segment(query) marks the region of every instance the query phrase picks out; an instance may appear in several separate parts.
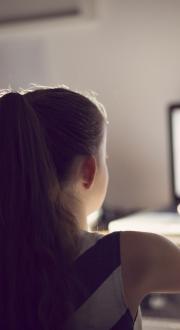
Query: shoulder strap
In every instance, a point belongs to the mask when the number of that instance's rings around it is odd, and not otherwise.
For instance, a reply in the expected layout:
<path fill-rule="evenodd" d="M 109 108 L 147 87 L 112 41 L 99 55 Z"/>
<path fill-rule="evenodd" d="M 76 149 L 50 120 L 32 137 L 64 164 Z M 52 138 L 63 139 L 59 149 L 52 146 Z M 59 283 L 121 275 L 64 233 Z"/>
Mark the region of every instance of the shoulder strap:
<path fill-rule="evenodd" d="M 102 238 L 98 239 L 96 243 L 77 258 L 73 264 L 71 271 L 71 276 L 73 280 L 75 287 L 77 284 L 76 280 L 86 289 L 82 291 L 77 290 L 75 297 L 75 308 L 77 308 L 85 302 L 97 289 L 116 268 L 121 265 L 120 254 L 120 232 L 118 231 L 106 235 Z"/>

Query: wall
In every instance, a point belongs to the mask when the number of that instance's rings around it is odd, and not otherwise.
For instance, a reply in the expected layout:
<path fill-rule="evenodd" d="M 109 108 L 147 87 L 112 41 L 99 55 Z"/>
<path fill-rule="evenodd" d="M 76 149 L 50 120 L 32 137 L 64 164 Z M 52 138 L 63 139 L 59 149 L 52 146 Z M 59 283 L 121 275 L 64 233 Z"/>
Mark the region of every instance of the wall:
<path fill-rule="evenodd" d="M 179 40 L 180 32 L 180 0 L 125 0 L 98 0 L 96 17 L 92 20 L 79 22 L 66 20 L 55 23 L 39 24 L 33 23 L 22 26 L 0 28 L 0 87 L 7 87 L 10 82 L 15 89 L 17 86 L 26 87 L 29 82 L 35 82 L 43 84 L 52 84 L 63 83 L 76 89 L 97 91 L 100 99 L 106 106 L 110 123 L 108 129 L 108 136 L 109 172 L 110 176 L 109 187 L 105 202 L 109 206 L 132 208 L 137 207 L 156 208 L 168 204 L 170 200 L 169 162 L 166 109 L 169 102 L 180 100 L 180 44 Z"/>

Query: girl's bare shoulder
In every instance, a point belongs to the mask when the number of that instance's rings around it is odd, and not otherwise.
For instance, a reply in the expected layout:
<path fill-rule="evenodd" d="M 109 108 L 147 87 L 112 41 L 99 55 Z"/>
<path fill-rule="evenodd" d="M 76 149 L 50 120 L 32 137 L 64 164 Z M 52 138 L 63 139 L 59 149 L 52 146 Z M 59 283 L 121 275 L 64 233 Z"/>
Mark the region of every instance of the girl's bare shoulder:
<path fill-rule="evenodd" d="M 137 303 L 140 303 L 146 295 L 152 292 L 180 292 L 180 250 L 178 247 L 165 237 L 154 233 L 131 231 L 123 231 L 121 235 L 120 245 L 122 269 L 126 291 L 127 291 L 127 295 L 133 293 L 136 295 Z"/>

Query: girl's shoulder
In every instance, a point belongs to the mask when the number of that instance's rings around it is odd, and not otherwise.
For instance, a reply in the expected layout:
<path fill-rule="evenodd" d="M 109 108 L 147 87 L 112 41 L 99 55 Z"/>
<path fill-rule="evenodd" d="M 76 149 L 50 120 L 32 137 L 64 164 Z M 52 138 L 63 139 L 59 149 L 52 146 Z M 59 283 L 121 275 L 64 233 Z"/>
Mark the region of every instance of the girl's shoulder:
<path fill-rule="evenodd" d="M 139 305 L 145 296 L 153 292 L 167 292 L 171 293 L 180 291 L 180 281 L 179 277 L 180 269 L 180 249 L 168 239 L 164 236 L 155 233 L 132 231 L 123 231 L 121 237 L 121 241 L 120 245 L 122 266 L 122 275 L 123 273 L 126 300 L 129 306 L 132 306 L 132 300 L 135 307 Z"/>

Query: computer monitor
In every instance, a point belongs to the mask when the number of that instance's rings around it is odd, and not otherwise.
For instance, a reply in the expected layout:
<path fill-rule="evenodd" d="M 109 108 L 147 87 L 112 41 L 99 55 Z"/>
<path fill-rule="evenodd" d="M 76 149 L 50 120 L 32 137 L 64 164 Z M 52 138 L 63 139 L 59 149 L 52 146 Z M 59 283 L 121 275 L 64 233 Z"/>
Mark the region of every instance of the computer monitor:
<path fill-rule="evenodd" d="M 174 205 L 179 213 L 180 213 L 180 103 L 176 103 L 178 104 L 172 104 L 168 107 L 169 123 L 169 127 L 170 149 L 170 154 L 171 174 L 171 184 L 173 201 Z"/>

